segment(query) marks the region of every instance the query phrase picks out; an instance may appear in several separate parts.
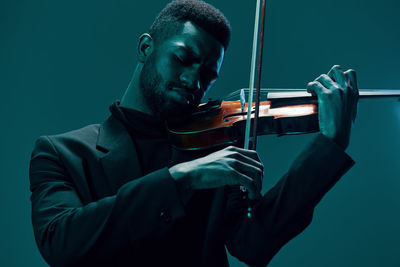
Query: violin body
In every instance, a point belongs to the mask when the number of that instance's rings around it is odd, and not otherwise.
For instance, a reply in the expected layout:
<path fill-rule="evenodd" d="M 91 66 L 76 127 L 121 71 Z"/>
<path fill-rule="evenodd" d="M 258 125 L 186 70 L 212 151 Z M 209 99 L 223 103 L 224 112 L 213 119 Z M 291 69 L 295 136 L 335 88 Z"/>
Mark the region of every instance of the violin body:
<path fill-rule="evenodd" d="M 239 100 L 237 101 L 209 101 L 208 103 L 200 105 L 197 112 L 193 113 L 191 117 L 182 124 L 168 125 L 168 129 L 172 145 L 179 149 L 186 150 L 194 150 L 205 149 L 219 146 L 239 143 L 243 141 L 243 134 L 245 130 L 247 115 L 247 103 L 243 109 Z M 257 128 L 257 135 L 276 134 L 278 135 L 310 133 L 319 131 L 318 120 L 318 107 L 316 103 L 288 105 L 287 101 L 284 105 L 276 105 L 270 101 L 261 101 L 259 109 L 259 124 Z M 254 112 L 252 112 L 251 119 L 254 120 Z M 254 111 L 254 102 L 252 106 Z"/>

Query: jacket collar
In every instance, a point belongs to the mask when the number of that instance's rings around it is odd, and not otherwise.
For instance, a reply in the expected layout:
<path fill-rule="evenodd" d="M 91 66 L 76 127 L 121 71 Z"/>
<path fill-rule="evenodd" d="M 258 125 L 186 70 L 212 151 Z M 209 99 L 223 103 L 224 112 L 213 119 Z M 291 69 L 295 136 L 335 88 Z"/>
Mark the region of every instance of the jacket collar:
<path fill-rule="evenodd" d="M 117 191 L 119 187 L 133 179 L 142 176 L 142 171 L 138 159 L 135 146 L 130 135 L 123 124 L 112 115 L 100 126 L 97 142 L 95 148 L 104 153 L 100 157 L 100 161 L 109 184 L 113 191 Z"/>

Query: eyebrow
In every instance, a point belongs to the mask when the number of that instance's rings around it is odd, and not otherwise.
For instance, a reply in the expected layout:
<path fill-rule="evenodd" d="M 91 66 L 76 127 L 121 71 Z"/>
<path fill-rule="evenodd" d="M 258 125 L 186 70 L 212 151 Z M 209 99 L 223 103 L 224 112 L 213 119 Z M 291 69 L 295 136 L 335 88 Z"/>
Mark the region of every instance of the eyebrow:
<path fill-rule="evenodd" d="M 176 43 L 177 49 L 184 50 L 189 53 L 193 55 L 196 58 L 200 58 L 200 55 L 194 51 L 192 47 L 190 46 L 188 46 L 181 42 L 177 42 L 179 43 Z"/>

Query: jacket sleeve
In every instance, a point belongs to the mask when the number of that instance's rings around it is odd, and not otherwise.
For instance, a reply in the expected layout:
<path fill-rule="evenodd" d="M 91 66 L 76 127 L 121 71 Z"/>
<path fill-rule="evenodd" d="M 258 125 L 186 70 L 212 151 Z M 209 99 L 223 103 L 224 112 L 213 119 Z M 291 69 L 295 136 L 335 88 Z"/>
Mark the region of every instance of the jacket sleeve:
<path fill-rule="evenodd" d="M 282 177 L 276 185 L 265 194 L 259 202 L 254 205 L 254 215 L 250 219 L 246 217 L 247 203 L 239 200 L 240 193 L 234 191 L 229 194 L 227 205 L 225 239 L 229 252 L 234 256 L 252 266 L 266 266 L 282 246 L 305 229 L 311 222 L 314 208 L 322 198 L 330 189 L 350 168 L 355 163 L 340 147 L 319 133 L 306 150 L 298 156 L 287 173 Z"/>
<path fill-rule="evenodd" d="M 51 266 L 95 266 L 106 265 L 111 258 L 115 259 L 127 249 L 147 238 L 156 238 L 165 234 L 176 219 L 186 215 L 174 181 L 171 177 L 167 168 L 162 169 L 131 181 L 122 186 L 115 195 L 105 197 L 94 202 L 84 205 L 66 169 L 63 165 L 54 146 L 48 137 L 42 137 L 37 140 L 32 155 L 30 165 L 30 174 L 32 210 L 32 220 L 36 242 L 42 255 Z"/>

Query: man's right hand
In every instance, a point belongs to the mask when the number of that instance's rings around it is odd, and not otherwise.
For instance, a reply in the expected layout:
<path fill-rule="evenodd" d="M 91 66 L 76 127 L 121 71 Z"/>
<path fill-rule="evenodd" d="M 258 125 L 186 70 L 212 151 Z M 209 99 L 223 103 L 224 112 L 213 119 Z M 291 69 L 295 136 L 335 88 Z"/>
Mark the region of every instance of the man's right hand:
<path fill-rule="evenodd" d="M 204 157 L 194 160 L 178 164 L 169 169 L 172 177 L 174 178 L 178 185 L 190 190 L 214 188 L 221 187 L 227 185 L 243 185 L 248 191 L 248 195 L 249 199 L 257 199 L 261 197 L 261 184 L 263 173 L 263 165 L 255 151 L 238 148 L 233 146 L 230 146 L 226 148 L 210 154 Z"/>

